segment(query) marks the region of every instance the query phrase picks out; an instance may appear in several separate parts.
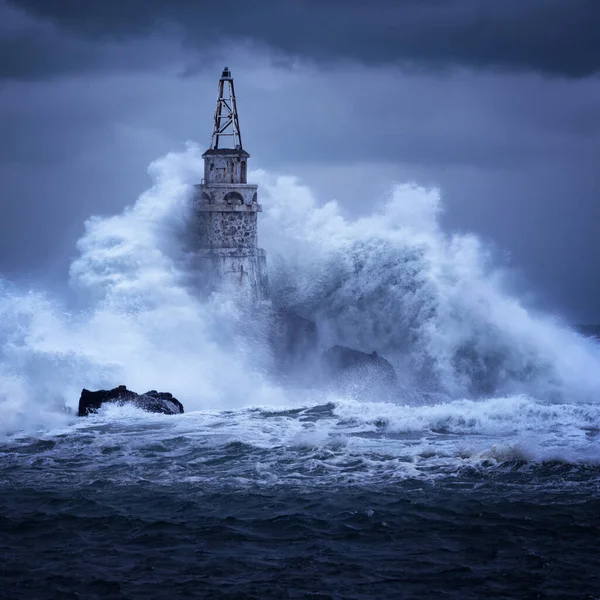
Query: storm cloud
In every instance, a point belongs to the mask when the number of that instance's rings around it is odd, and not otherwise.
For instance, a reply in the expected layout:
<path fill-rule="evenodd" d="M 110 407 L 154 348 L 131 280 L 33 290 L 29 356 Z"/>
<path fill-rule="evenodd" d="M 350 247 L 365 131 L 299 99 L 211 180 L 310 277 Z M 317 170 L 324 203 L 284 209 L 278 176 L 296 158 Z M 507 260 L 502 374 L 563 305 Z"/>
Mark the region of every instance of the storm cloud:
<path fill-rule="evenodd" d="M 596 73 L 600 67 L 600 5 L 594 0 L 406 0 L 286 0 L 259 0 L 241 5 L 237 0 L 222 0 L 218 3 L 190 2 L 186 0 L 126 0 L 116 2 L 69 0 L 11 0 L 12 4 L 53 22 L 78 35 L 118 39 L 155 34 L 156 30 L 181 32 L 189 46 L 204 49 L 222 38 L 232 42 L 253 41 L 284 53 L 320 61 L 355 60 L 368 64 L 399 63 L 431 68 L 454 66 L 532 71 L 553 75 L 580 77 Z M 87 62 L 91 68 L 98 63 L 96 56 L 73 56 L 59 45 L 52 57 L 57 67 L 69 63 L 73 69 Z M 32 67 L 24 61 L 24 73 Z M 49 60 L 45 68 L 52 68 Z"/>
<path fill-rule="evenodd" d="M 244 142 L 252 156 L 252 166 L 297 175 L 324 201 L 335 197 L 346 211 L 356 213 L 373 211 L 391 182 L 410 180 L 441 187 L 445 207 L 444 220 L 449 229 L 472 230 L 510 256 L 539 303 L 576 321 L 600 321 L 599 224 L 600 176 L 596 163 L 600 154 L 600 4 L 583 0 L 544 0 L 489 2 L 482 0 L 421 0 L 357 2 L 257 0 L 250 5 L 228 0 L 216 4 L 150 0 L 111 2 L 71 0 L 11 0 L 0 5 L 0 178 L 2 182 L 0 268 L 9 277 L 63 277 L 84 219 L 92 213 L 112 213 L 132 203 L 149 182 L 145 170 L 150 161 L 195 139 L 202 147 L 208 142 L 218 77 L 224 64 L 232 68 L 236 82 Z"/>

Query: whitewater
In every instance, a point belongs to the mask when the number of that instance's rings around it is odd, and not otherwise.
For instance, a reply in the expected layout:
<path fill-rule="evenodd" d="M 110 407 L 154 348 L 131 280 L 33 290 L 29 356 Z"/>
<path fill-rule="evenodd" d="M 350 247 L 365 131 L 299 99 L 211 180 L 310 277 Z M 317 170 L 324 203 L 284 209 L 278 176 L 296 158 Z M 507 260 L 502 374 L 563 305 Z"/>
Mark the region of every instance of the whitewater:
<path fill-rule="evenodd" d="M 351 217 L 335 200 L 319 205 L 310 189 L 294 177 L 253 171 L 264 209 L 259 221 L 259 244 L 267 250 L 272 302 L 317 323 L 319 351 L 291 375 L 279 373 L 264 319 L 224 293 L 201 299 L 195 290 L 184 239 L 191 216 L 192 185 L 202 178 L 201 150 L 190 144 L 151 163 L 152 187 L 118 215 L 88 218 L 62 295 L 24 290 L 6 280 L 0 288 L 0 549 L 11 554 L 3 578 L 11 597 L 49 597 L 76 592 L 89 597 L 153 597 L 153 585 L 166 582 L 187 598 L 192 591 L 206 597 L 328 597 L 422 597 L 446 590 L 448 597 L 477 597 L 497 590 L 504 597 L 566 597 L 571 577 L 579 577 L 581 597 L 597 588 L 596 562 L 588 543 L 599 531 L 600 435 L 600 343 L 577 333 L 557 317 L 528 308 L 510 289 L 510 270 L 495 264 L 492 252 L 473 234 L 445 232 L 441 226 L 441 191 L 412 184 L 394 184 L 368 215 Z M 378 353 L 392 363 L 400 382 L 392 394 L 364 386 L 359 377 L 341 388 L 322 384 L 311 375 L 321 352 L 336 344 Z M 84 420 L 75 416 L 81 388 L 107 389 L 123 384 L 139 392 L 154 389 L 171 392 L 186 406 L 184 416 L 150 415 L 130 406 L 111 406 Z M 564 536 L 579 535 L 577 551 L 565 552 Z M 76 547 L 84 547 L 92 558 L 79 557 Z M 56 558 L 56 553 L 68 558 L 68 570 Z"/>

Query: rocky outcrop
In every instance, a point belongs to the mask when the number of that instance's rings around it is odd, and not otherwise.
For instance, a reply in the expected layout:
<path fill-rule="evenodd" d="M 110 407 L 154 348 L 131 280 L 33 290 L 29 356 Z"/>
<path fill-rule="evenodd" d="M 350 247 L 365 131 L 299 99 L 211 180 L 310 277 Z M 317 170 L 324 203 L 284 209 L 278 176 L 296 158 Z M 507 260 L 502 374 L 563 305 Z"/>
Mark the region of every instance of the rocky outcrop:
<path fill-rule="evenodd" d="M 391 400 L 398 394 L 398 383 L 395 370 L 389 362 L 375 352 L 367 353 L 343 346 L 335 346 L 323 353 L 321 361 L 321 371 L 324 378 L 324 383 L 337 393 L 357 399 L 371 399 Z"/>
<path fill-rule="evenodd" d="M 102 405 L 107 403 L 120 404 L 131 403 L 137 407 L 149 412 L 167 414 L 180 414 L 184 412 L 184 408 L 182 404 L 169 393 L 152 390 L 142 394 L 138 394 L 128 389 L 123 385 L 110 390 L 91 391 L 83 388 L 80 399 L 78 413 L 79 416 L 86 416 L 97 411 Z"/>
<path fill-rule="evenodd" d="M 327 374 L 334 377 L 349 374 L 353 372 L 372 378 L 376 378 L 385 384 L 397 384 L 397 377 L 395 371 L 391 364 L 384 358 L 378 355 L 377 352 L 367 353 L 343 346 L 334 346 L 323 354 L 323 365 Z"/>

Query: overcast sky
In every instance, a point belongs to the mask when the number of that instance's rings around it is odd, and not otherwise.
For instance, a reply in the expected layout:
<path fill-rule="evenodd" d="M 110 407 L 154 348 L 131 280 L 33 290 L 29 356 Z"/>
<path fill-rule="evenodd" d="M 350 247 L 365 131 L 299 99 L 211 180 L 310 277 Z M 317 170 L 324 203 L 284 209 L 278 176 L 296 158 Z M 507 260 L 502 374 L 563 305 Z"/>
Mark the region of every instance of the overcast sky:
<path fill-rule="evenodd" d="M 145 171 L 149 162 L 193 139 L 204 147 L 209 141 L 217 80 L 224 65 L 229 65 L 235 78 L 244 144 L 252 156 L 252 167 L 298 175 L 323 201 L 335 197 L 350 212 L 367 212 L 390 182 L 409 180 L 441 187 L 445 206 L 444 221 L 448 230 L 473 231 L 509 255 L 542 306 L 562 312 L 574 322 L 600 322 L 600 0 L 221 0 L 215 3 L 175 0 L 0 0 L 0 270 L 10 278 L 63 279 L 87 215 L 114 213 L 133 201 L 151 183 Z"/>

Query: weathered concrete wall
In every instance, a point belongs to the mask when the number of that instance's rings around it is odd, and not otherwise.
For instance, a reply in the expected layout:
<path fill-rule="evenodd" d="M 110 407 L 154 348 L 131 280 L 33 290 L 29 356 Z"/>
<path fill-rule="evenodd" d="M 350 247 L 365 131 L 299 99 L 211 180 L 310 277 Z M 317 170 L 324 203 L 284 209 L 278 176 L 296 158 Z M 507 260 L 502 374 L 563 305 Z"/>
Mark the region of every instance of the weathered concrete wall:
<path fill-rule="evenodd" d="M 196 191 L 194 203 L 197 205 L 217 204 L 234 205 L 254 205 L 258 206 L 257 195 L 257 185 L 239 184 L 199 184 L 194 187 Z"/>
<path fill-rule="evenodd" d="M 242 212 L 234 211 L 224 212 L 214 211 L 197 212 L 197 241 L 198 248 L 257 248 L 257 212 L 246 211 Z"/>
<path fill-rule="evenodd" d="M 246 174 L 248 153 L 242 150 L 210 149 L 204 155 L 204 182 L 195 186 L 194 206 L 194 221 L 191 239 L 193 254 L 191 267 L 198 275 L 198 286 L 207 291 L 226 289 L 254 302 L 267 299 L 269 294 L 265 252 L 257 247 L 257 215 L 262 209 L 257 200 L 257 186 L 246 184 Z"/>
<path fill-rule="evenodd" d="M 243 151 L 229 150 L 231 151 L 209 151 L 205 154 L 204 177 L 205 183 L 238 183 L 245 184 L 247 181 L 247 159 L 249 155 Z"/>
<path fill-rule="evenodd" d="M 197 284 L 199 288 L 207 292 L 222 290 L 253 302 L 264 300 L 269 297 L 269 288 L 266 263 L 266 254 L 264 250 L 256 248 L 235 250 L 230 248 L 200 250 L 194 254 L 192 268 L 197 274 Z"/>

